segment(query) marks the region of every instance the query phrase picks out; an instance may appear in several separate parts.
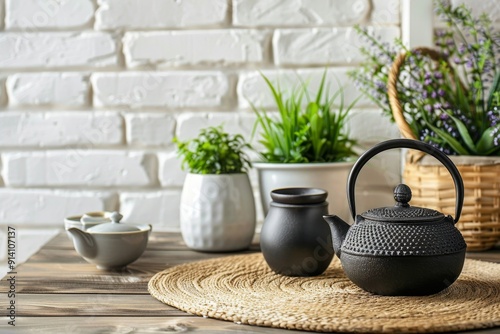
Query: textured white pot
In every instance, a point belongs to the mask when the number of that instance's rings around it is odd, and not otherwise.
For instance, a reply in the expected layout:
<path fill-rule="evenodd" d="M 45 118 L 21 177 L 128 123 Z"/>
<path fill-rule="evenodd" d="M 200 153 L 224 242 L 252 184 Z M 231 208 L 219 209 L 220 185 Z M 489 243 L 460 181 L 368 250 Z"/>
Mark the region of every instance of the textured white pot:
<path fill-rule="evenodd" d="M 187 246 L 193 249 L 203 251 L 232 251 L 241 250 L 249 247 L 255 232 L 256 217 L 253 193 L 247 173 L 235 174 L 212 175 L 187 174 L 181 195 L 180 212 L 180 220 L 182 236 Z"/>
<path fill-rule="evenodd" d="M 270 194 L 271 190 L 279 188 L 296 187 L 308 187 L 325 189 L 328 193 L 329 211 L 347 221 L 352 221 L 349 211 L 346 189 L 347 179 L 351 168 L 354 164 L 354 161 L 350 162 L 328 163 L 272 163 L 256 162 L 252 163 L 257 170 L 260 195 L 264 214 L 267 215 L 268 210 L 271 199 Z"/>

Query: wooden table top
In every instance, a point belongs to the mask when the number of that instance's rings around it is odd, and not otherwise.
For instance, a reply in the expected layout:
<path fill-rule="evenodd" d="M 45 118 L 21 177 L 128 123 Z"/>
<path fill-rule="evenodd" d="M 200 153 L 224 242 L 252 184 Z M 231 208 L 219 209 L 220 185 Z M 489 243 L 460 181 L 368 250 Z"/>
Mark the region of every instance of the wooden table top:
<path fill-rule="evenodd" d="M 227 332 L 238 333 L 293 333 L 288 330 L 284 330 L 235 324 L 235 323 L 194 316 L 164 304 L 151 297 L 147 291 L 147 285 L 150 278 L 156 273 L 174 265 L 200 260 L 231 255 L 236 253 L 204 253 L 192 251 L 185 246 L 179 233 L 152 232 L 147 249 L 141 258 L 132 264 L 123 272 L 107 272 L 98 270 L 95 266 L 86 262 L 76 253 L 71 242 L 65 232 L 61 232 L 25 263 L 16 268 L 16 325 L 15 330 L 24 333 L 110 333 L 114 332 L 125 333 L 185 332 L 222 333 Z M 467 257 L 500 263 L 500 247 L 486 252 L 468 253 Z M 4 316 L 0 329 L 1 333 L 13 333 L 13 327 L 8 324 L 8 318 Z M 0 293 L 5 301 L 9 288 L 5 277 L 0 286 Z M 498 333 L 500 328 L 486 330 L 470 331 L 466 333 Z M 242 253 L 248 253 L 260 251 L 256 240 L 250 249 Z"/>

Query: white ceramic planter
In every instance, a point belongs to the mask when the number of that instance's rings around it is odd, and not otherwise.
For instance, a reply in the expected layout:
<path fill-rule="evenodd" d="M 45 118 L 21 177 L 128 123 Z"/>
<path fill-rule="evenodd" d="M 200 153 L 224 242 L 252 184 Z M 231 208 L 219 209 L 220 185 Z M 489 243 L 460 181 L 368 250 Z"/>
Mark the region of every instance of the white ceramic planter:
<path fill-rule="evenodd" d="M 221 251 L 234 251 L 248 248 L 254 236 L 256 223 L 255 202 L 247 173 L 235 174 L 211 175 L 187 174 L 181 195 L 180 212 L 180 220 L 182 236 L 187 246 L 195 250 L 216 252 Z"/>
<path fill-rule="evenodd" d="M 269 204 L 271 200 L 270 193 L 273 189 L 291 187 L 309 187 L 325 189 L 328 193 L 329 211 L 346 221 L 352 221 L 349 211 L 347 200 L 346 188 L 347 180 L 351 168 L 354 164 L 354 161 L 350 162 L 328 163 L 274 163 L 254 162 L 253 165 L 257 170 L 261 201 L 264 214 L 267 215 Z"/>

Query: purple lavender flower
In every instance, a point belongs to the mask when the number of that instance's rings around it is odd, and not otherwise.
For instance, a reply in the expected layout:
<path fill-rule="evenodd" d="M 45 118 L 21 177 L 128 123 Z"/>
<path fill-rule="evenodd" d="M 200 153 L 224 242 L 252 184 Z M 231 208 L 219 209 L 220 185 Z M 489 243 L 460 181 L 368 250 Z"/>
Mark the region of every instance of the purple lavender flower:
<path fill-rule="evenodd" d="M 494 109 L 490 111 L 486 112 L 488 113 L 486 114 L 490 123 L 490 127 L 494 127 L 498 124 L 500 124 L 500 111 L 498 107 L 494 107 Z"/>
<path fill-rule="evenodd" d="M 464 43 L 460 43 L 459 47 L 458 48 L 458 54 L 463 55 L 465 53 L 466 49 L 466 47 Z"/>
<path fill-rule="evenodd" d="M 434 73 L 434 77 L 437 79 L 441 79 L 443 78 L 443 74 L 439 71 L 435 71 Z"/>
<path fill-rule="evenodd" d="M 492 131 L 491 135 L 493 138 L 493 143 L 495 147 L 499 147 L 500 145 L 500 127 L 497 127 Z"/>
<path fill-rule="evenodd" d="M 401 66 L 397 89 L 404 115 L 420 139 L 429 143 L 448 154 L 456 154 L 449 144 L 447 140 L 428 130 L 430 125 L 444 130 L 467 150 L 467 146 L 451 116 L 455 117 L 465 124 L 476 145 L 485 130 L 490 131 L 495 128 L 494 145 L 500 145 L 500 95 L 494 97 L 493 101 L 498 107 L 490 108 L 486 107 L 493 99 L 489 96 L 494 79 L 500 70 L 500 35 L 493 32 L 490 22 L 482 20 L 476 20 L 465 6 L 454 7 L 446 0 L 438 0 L 436 8 L 451 28 L 435 30 L 435 39 L 436 51 L 440 52 L 451 64 L 434 60 L 420 52 L 413 50 Z M 391 110 L 385 105 L 388 101 L 386 84 L 391 66 L 398 51 L 394 46 L 405 48 L 400 42 L 391 45 L 375 37 L 367 38 L 371 45 L 364 54 L 368 56 L 368 61 L 360 68 L 365 68 L 366 75 L 354 79 L 361 82 L 360 89 L 370 95 L 373 100 L 378 101 L 386 114 L 392 117 Z M 500 155 L 500 150 L 492 151 L 491 147 L 483 151 Z M 462 36 L 466 37 L 467 42 L 462 40 Z M 461 80 L 459 84 L 454 80 Z"/>

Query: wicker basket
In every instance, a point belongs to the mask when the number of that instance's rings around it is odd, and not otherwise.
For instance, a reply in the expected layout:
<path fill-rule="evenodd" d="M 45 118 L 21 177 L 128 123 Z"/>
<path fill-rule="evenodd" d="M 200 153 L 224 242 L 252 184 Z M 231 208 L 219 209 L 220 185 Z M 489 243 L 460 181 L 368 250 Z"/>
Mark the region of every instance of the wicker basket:
<path fill-rule="evenodd" d="M 500 239 L 500 157 L 450 156 L 460 172 L 464 182 L 465 190 L 465 198 L 460 221 L 456 224 L 466 240 L 468 251 L 480 251 L 492 248 Z M 436 160 L 422 152 L 408 151 L 403 176 L 404 181 L 413 190 L 412 205 L 432 208 L 453 216 L 455 205 L 455 191 L 452 179 L 445 167 L 439 164 Z M 390 105 L 396 122 L 403 136 L 410 139 L 417 139 L 406 120 L 397 93 L 397 80 L 400 72 L 400 68 L 405 61 L 406 55 L 401 53 L 393 64 L 389 74 L 388 85 L 388 93 Z M 431 49 L 419 48 L 420 53 L 436 61 L 442 59 L 440 54 Z"/>

